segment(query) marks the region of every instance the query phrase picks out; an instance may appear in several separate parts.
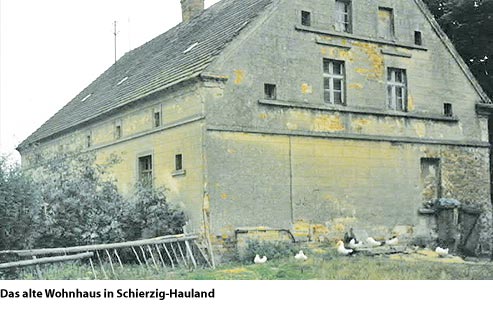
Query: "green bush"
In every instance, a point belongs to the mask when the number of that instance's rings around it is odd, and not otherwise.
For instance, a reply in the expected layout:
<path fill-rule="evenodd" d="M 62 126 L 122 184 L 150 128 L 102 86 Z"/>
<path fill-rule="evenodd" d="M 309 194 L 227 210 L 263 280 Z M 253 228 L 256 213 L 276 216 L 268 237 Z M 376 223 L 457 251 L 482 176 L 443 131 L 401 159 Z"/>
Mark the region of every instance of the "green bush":
<path fill-rule="evenodd" d="M 122 218 L 122 226 L 124 235 L 127 240 L 134 240 L 144 238 L 148 238 L 172 234 L 178 234 L 183 232 L 183 227 L 186 221 L 184 213 L 182 211 L 172 207 L 168 202 L 164 188 L 159 188 L 153 187 L 148 184 L 138 183 L 135 188 L 134 194 L 128 201 L 127 209 Z"/>
<path fill-rule="evenodd" d="M 61 154 L 43 162 L 41 167 L 31 170 L 32 177 L 20 169 L 19 165 L 10 161 L 5 157 L 0 157 L 0 250 L 75 246 L 102 243 L 110 243 L 180 233 L 185 223 L 185 214 L 169 205 L 164 188 L 156 188 L 137 185 L 133 194 L 129 198 L 125 198 L 118 192 L 115 182 L 108 173 L 108 169 L 119 160 L 112 156 L 105 165 L 95 164 L 95 155 L 88 153 L 82 154 Z"/>

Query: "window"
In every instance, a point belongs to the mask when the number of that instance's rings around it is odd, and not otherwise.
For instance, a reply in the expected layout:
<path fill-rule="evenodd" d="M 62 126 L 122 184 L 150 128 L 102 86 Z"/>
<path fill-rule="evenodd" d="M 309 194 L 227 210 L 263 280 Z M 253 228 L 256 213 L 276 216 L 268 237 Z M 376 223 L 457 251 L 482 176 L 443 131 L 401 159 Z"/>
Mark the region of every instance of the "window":
<path fill-rule="evenodd" d="M 311 26 L 311 13 L 306 11 L 301 11 L 301 24 L 304 26 Z"/>
<path fill-rule="evenodd" d="M 152 158 L 151 154 L 146 156 L 140 157 L 138 158 L 139 174 L 139 179 L 143 184 L 147 185 L 151 185 L 152 183 Z"/>
<path fill-rule="evenodd" d="M 161 124 L 161 112 L 157 111 L 155 111 L 154 114 L 154 127 L 159 127 Z"/>
<path fill-rule="evenodd" d="M 175 169 L 176 171 L 180 171 L 183 170 L 183 158 L 182 154 L 179 154 L 175 155 Z"/>
<path fill-rule="evenodd" d="M 337 104 L 345 104 L 345 77 L 344 62 L 335 60 L 324 59 L 323 62 L 324 84 L 324 100 L 326 103 Z"/>
<path fill-rule="evenodd" d="M 335 26 L 335 30 L 341 32 L 352 32 L 351 15 L 351 1 L 347 0 L 336 0 L 335 5 L 335 10 L 336 14 L 335 21 L 336 21 Z"/>
<path fill-rule="evenodd" d="M 415 41 L 415 44 L 421 46 L 422 44 L 422 33 L 419 31 L 415 31 L 414 37 Z"/>
<path fill-rule="evenodd" d="M 452 117 L 453 115 L 453 111 L 452 104 L 450 103 L 444 103 L 444 115 L 447 117 Z"/>
<path fill-rule="evenodd" d="M 265 99 L 274 100 L 277 98 L 276 87 L 276 85 L 274 84 L 264 84 L 264 89 Z"/>
<path fill-rule="evenodd" d="M 394 39 L 394 18 L 393 9 L 380 7 L 379 9 L 378 16 L 378 35 L 381 39 L 382 38 L 390 40 Z"/>
<path fill-rule="evenodd" d="M 387 103 L 389 108 L 394 110 L 401 111 L 407 111 L 407 90 L 406 71 L 402 69 L 392 68 L 388 68 L 387 86 L 388 94 L 388 101 Z"/>
<path fill-rule="evenodd" d="M 89 148 L 91 147 L 92 142 L 92 138 L 90 132 L 86 137 L 86 147 Z"/>
<path fill-rule="evenodd" d="M 115 139 L 120 139 L 122 135 L 121 125 L 116 125 L 115 128 Z"/>

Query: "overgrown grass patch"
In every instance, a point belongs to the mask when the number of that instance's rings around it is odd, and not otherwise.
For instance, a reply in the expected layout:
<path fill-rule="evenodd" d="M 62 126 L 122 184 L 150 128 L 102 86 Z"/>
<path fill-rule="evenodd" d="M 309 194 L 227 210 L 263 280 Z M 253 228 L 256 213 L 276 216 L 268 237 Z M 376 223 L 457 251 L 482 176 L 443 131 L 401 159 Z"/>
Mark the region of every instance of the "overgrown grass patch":
<path fill-rule="evenodd" d="M 181 269 L 157 269 L 153 266 L 125 265 L 122 270 L 119 266 L 115 266 L 116 277 L 113 276 L 109 265 L 105 265 L 105 270 L 108 277 L 112 279 L 143 280 L 295 280 L 309 279 L 330 280 L 445 280 L 465 279 L 469 280 L 482 279 L 493 280 L 493 263 L 444 263 L 438 258 L 434 261 L 413 260 L 411 255 L 405 255 L 406 259 L 391 259 L 387 256 L 353 256 L 347 257 L 339 256 L 333 249 L 323 249 L 321 250 L 312 250 L 308 256 L 309 258 L 305 263 L 294 260 L 294 255 L 290 255 L 277 259 L 270 259 L 264 264 L 241 263 L 237 262 L 222 265 L 215 269 L 199 269 L 195 270 Z M 94 279 L 91 266 L 79 263 L 53 265 L 41 268 L 43 279 Z M 20 274 L 20 279 L 36 279 L 35 269 L 27 270 Z M 101 269 L 96 265 L 98 279 L 105 279 Z"/>

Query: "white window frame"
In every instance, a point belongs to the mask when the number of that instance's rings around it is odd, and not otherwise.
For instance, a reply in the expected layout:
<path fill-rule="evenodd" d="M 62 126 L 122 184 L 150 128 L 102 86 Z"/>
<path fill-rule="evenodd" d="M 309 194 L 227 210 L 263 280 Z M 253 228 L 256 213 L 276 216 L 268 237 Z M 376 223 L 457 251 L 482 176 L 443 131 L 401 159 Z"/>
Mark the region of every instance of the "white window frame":
<path fill-rule="evenodd" d="M 352 5 L 350 0 L 335 0 L 335 30 L 339 32 L 343 32 L 350 33 L 352 32 Z"/>
<path fill-rule="evenodd" d="M 393 110 L 407 112 L 407 79 L 406 70 L 402 69 L 389 67 L 387 70 L 387 104 L 388 108 Z M 399 73 L 401 76 L 401 80 L 399 81 L 397 76 Z M 401 97 L 399 101 L 399 93 Z"/>
<path fill-rule="evenodd" d="M 345 87 L 346 80 L 345 79 L 345 63 L 344 61 L 329 59 L 323 59 L 323 63 L 324 91 L 324 102 L 332 104 L 344 105 L 346 102 L 345 96 L 346 92 Z M 339 64 L 340 66 L 341 73 L 339 74 L 334 73 L 334 67 L 335 63 Z M 341 101 L 335 101 L 335 93 L 340 90 L 341 96 Z M 341 89 L 336 91 L 334 84 L 337 81 L 341 81 Z M 329 66 L 327 71 L 326 64 Z M 326 87 L 327 82 L 330 86 Z M 329 98 L 327 100 L 327 92 Z"/>

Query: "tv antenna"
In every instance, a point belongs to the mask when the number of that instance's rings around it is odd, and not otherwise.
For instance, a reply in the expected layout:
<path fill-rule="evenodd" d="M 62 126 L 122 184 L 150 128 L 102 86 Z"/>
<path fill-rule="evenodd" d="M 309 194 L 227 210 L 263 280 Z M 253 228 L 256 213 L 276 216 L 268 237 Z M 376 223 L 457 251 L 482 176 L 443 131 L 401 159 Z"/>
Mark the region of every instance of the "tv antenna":
<path fill-rule="evenodd" d="M 117 30 L 117 21 L 114 21 L 114 52 L 114 58 L 115 64 L 117 61 L 117 37 L 118 33 Z"/>

